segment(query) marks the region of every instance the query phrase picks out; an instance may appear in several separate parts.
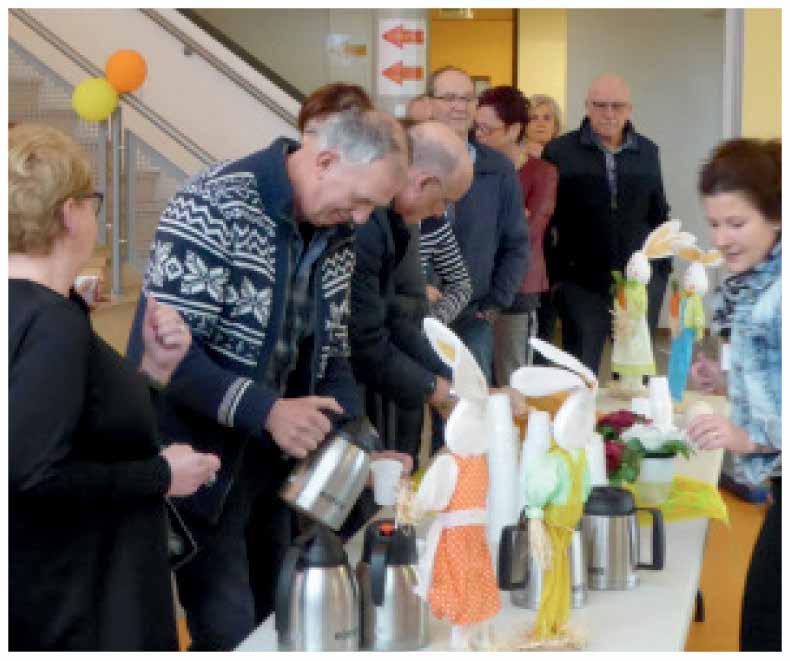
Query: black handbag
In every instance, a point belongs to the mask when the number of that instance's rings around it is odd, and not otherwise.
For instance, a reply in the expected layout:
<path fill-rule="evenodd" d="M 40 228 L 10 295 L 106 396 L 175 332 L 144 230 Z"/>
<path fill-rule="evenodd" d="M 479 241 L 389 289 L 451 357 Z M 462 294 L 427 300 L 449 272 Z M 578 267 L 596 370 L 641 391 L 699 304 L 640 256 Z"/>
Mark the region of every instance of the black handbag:
<path fill-rule="evenodd" d="M 173 504 L 169 498 L 165 498 L 165 507 L 167 514 L 167 544 L 169 560 L 171 570 L 176 571 L 192 559 L 197 552 L 198 548 L 194 538 Z"/>

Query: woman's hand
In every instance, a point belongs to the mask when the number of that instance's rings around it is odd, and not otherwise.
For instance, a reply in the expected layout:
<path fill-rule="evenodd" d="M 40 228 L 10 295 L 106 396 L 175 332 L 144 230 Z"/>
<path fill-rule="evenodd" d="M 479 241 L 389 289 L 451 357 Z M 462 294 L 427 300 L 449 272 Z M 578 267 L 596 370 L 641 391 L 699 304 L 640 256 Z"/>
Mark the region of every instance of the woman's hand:
<path fill-rule="evenodd" d="M 692 384 L 698 389 L 707 392 L 718 394 L 726 394 L 726 375 L 717 362 L 708 357 L 703 352 L 698 352 L 691 366 L 690 375 Z"/>
<path fill-rule="evenodd" d="M 188 351 L 192 339 L 190 329 L 175 309 L 165 304 L 157 302 L 153 296 L 148 295 L 142 326 L 142 332 L 144 348 L 140 369 L 152 379 L 163 386 L 168 383 L 173 372 Z"/>
<path fill-rule="evenodd" d="M 178 497 L 188 496 L 196 492 L 200 487 L 213 484 L 220 466 L 220 460 L 216 455 L 197 452 L 188 444 L 176 443 L 163 448 L 160 453 L 169 465 L 171 476 L 170 486 L 166 495 Z"/>
<path fill-rule="evenodd" d="M 739 427 L 723 416 L 716 414 L 702 414 L 694 417 L 687 429 L 687 433 L 692 442 L 701 450 L 710 450 L 723 448 L 739 454 L 755 453 L 759 448 L 750 439 L 745 430 Z"/>
<path fill-rule="evenodd" d="M 528 141 L 526 145 L 526 150 L 527 155 L 531 158 L 541 158 L 543 148 L 542 144 L 536 142 Z"/>

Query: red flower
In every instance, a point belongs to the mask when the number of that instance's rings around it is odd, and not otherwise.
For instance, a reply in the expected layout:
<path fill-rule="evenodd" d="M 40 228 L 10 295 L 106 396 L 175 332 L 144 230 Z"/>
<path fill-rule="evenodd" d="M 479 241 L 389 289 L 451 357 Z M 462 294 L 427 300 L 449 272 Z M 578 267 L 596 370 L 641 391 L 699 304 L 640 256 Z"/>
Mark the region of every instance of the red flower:
<path fill-rule="evenodd" d="M 611 474 L 619 468 L 622 458 L 624 447 L 622 444 L 614 441 L 605 441 L 605 453 L 607 474 Z"/>
<path fill-rule="evenodd" d="M 597 424 L 600 426 L 608 426 L 613 428 L 618 435 L 638 422 L 643 422 L 646 420 L 644 416 L 638 415 L 624 409 L 622 409 L 605 415 L 599 419 Z"/>

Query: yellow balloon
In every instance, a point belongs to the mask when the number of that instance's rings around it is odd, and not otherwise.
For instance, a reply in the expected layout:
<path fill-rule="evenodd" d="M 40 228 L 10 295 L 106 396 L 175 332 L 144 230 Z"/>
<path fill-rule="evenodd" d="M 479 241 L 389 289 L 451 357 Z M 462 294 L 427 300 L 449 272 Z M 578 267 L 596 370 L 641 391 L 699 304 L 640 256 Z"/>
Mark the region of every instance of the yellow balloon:
<path fill-rule="evenodd" d="M 117 105 L 118 101 L 118 94 L 111 84 L 105 78 L 95 77 L 82 81 L 74 90 L 72 97 L 72 107 L 81 119 L 92 121 L 100 121 L 109 117 Z"/>

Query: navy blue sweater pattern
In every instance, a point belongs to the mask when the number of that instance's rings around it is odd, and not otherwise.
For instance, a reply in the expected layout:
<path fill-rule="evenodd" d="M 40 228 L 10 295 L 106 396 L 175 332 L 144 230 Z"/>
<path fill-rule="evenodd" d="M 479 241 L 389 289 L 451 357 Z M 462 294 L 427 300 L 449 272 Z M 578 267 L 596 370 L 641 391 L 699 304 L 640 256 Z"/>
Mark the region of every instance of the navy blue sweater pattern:
<path fill-rule="evenodd" d="M 297 144 L 282 138 L 269 147 L 237 161 L 220 163 L 195 176 L 175 195 L 163 212 L 154 239 L 142 290 L 177 309 L 189 325 L 193 336 L 192 346 L 172 376 L 159 424 L 164 435 L 219 454 L 223 462 L 217 486 L 199 491 L 192 499 L 213 500 L 208 517 L 215 518 L 233 479 L 243 442 L 252 436 L 274 446 L 263 425 L 279 394 L 263 377 L 282 328 L 289 266 L 288 245 L 297 229 L 293 219 L 293 194 L 285 166 L 286 153 Z M 311 394 L 334 396 L 350 416 L 362 409 L 350 367 L 347 325 L 349 310 L 349 287 L 355 261 L 352 227 L 339 226 L 315 266 L 319 285 L 315 288 L 314 336 L 309 389 Z M 141 323 L 145 299 L 141 296 L 129 343 L 128 358 L 138 362 L 142 352 Z"/>

